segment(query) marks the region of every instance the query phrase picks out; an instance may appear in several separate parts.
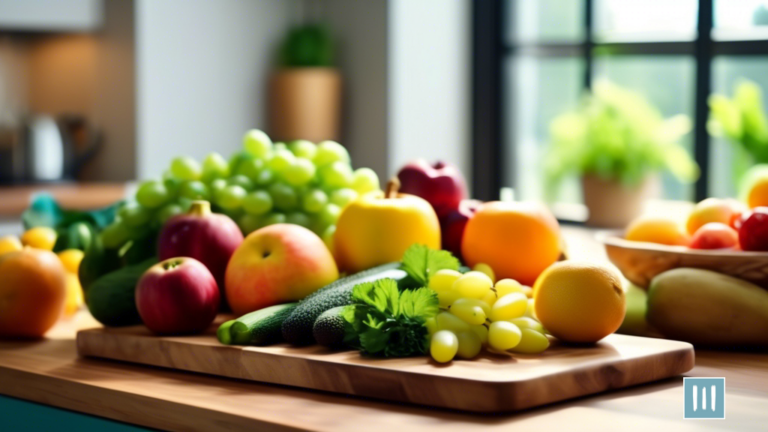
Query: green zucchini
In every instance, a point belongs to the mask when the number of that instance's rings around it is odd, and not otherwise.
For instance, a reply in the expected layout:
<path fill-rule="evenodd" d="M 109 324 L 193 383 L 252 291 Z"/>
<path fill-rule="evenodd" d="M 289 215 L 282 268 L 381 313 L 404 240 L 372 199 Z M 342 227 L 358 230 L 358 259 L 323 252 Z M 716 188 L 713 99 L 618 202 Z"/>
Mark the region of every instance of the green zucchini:
<path fill-rule="evenodd" d="M 293 311 L 296 307 L 298 303 L 288 303 L 264 308 L 247 314 L 237 319 L 230 325 L 229 330 L 232 343 L 240 345 L 267 345 L 279 342 L 282 338 L 281 331 L 282 323 Z"/>

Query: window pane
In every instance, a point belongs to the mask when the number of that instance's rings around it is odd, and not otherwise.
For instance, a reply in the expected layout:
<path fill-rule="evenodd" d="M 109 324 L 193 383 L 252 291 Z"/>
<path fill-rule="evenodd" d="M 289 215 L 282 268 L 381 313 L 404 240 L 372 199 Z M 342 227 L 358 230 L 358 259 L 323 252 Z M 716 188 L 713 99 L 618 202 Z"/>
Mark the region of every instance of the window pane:
<path fill-rule="evenodd" d="M 678 41 L 693 40 L 696 36 L 698 5 L 697 0 L 595 0 L 594 25 L 595 39 L 601 41 Z"/>
<path fill-rule="evenodd" d="M 526 43 L 541 42 L 581 42 L 584 37 L 584 0 L 509 0 L 505 3 L 507 24 L 506 39 L 508 43 L 522 42 Z"/>
<path fill-rule="evenodd" d="M 745 79 L 753 81 L 763 89 L 763 107 L 768 106 L 768 100 L 765 95 L 768 90 L 768 59 L 753 57 L 716 57 L 713 62 L 713 93 L 722 94 L 732 100 L 735 85 Z M 710 156 L 710 169 L 709 190 L 710 196 L 723 197 L 736 197 L 738 180 L 734 167 L 736 156 L 734 147 L 738 145 L 723 138 L 716 138 L 711 139 Z"/>
<path fill-rule="evenodd" d="M 506 70 L 508 87 L 511 91 L 506 98 L 506 106 L 512 107 L 512 112 L 506 113 L 507 123 L 513 129 L 506 134 L 508 153 L 507 166 L 514 167 L 515 179 L 507 178 L 503 179 L 505 185 L 516 185 L 516 199 L 529 200 L 542 200 L 544 196 L 541 163 L 542 151 L 547 142 L 549 122 L 559 114 L 575 107 L 583 88 L 584 62 L 582 58 L 547 58 L 517 57 L 509 60 L 506 65 Z M 580 189 L 575 180 L 571 183 L 563 185 L 559 201 L 568 202 L 581 202 Z"/>
<path fill-rule="evenodd" d="M 624 56 L 620 57 L 600 57 L 595 60 L 594 79 L 605 78 L 619 85 L 642 93 L 652 104 L 658 108 L 664 117 L 670 117 L 679 114 L 686 114 L 693 120 L 694 109 L 695 65 L 693 58 L 685 56 L 664 57 L 652 56 Z M 669 199 L 691 200 L 693 196 L 693 185 L 680 183 L 668 173 L 664 173 L 662 177 L 663 197 Z M 689 133 L 682 142 L 690 152 L 692 148 L 693 135 Z"/>
<path fill-rule="evenodd" d="M 768 1 L 764 0 L 714 0 L 714 28 L 712 32 L 713 39 L 718 40 L 763 39 L 768 39 Z"/>

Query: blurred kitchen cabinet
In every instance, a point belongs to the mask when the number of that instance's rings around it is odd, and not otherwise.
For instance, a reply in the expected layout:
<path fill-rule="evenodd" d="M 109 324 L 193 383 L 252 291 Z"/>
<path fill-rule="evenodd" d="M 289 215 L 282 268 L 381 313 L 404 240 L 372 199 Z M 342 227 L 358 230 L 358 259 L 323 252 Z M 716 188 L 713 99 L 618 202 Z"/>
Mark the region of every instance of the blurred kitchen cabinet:
<path fill-rule="evenodd" d="M 103 21 L 103 0 L 0 0 L 0 31 L 32 31 L 36 32 L 73 31 L 91 31 L 101 28 Z"/>

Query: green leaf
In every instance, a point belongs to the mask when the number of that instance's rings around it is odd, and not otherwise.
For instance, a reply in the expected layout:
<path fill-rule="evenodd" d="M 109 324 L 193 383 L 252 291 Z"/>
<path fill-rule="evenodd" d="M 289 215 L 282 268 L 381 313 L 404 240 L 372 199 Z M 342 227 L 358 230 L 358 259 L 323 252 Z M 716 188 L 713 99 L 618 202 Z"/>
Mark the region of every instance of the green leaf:
<path fill-rule="evenodd" d="M 450 252 L 442 250 L 433 250 L 422 244 L 414 244 L 405 252 L 402 259 L 403 269 L 409 276 L 421 286 L 427 286 L 431 275 L 442 269 L 458 270 L 460 263 Z"/>

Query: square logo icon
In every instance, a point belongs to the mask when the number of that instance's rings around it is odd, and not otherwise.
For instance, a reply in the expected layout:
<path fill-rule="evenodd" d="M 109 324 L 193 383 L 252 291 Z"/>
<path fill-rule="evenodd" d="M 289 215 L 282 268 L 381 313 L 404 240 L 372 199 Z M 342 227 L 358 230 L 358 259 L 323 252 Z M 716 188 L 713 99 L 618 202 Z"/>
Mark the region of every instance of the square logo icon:
<path fill-rule="evenodd" d="M 696 378 L 684 377 L 684 419 L 725 419 L 725 377 L 711 378 Z"/>

